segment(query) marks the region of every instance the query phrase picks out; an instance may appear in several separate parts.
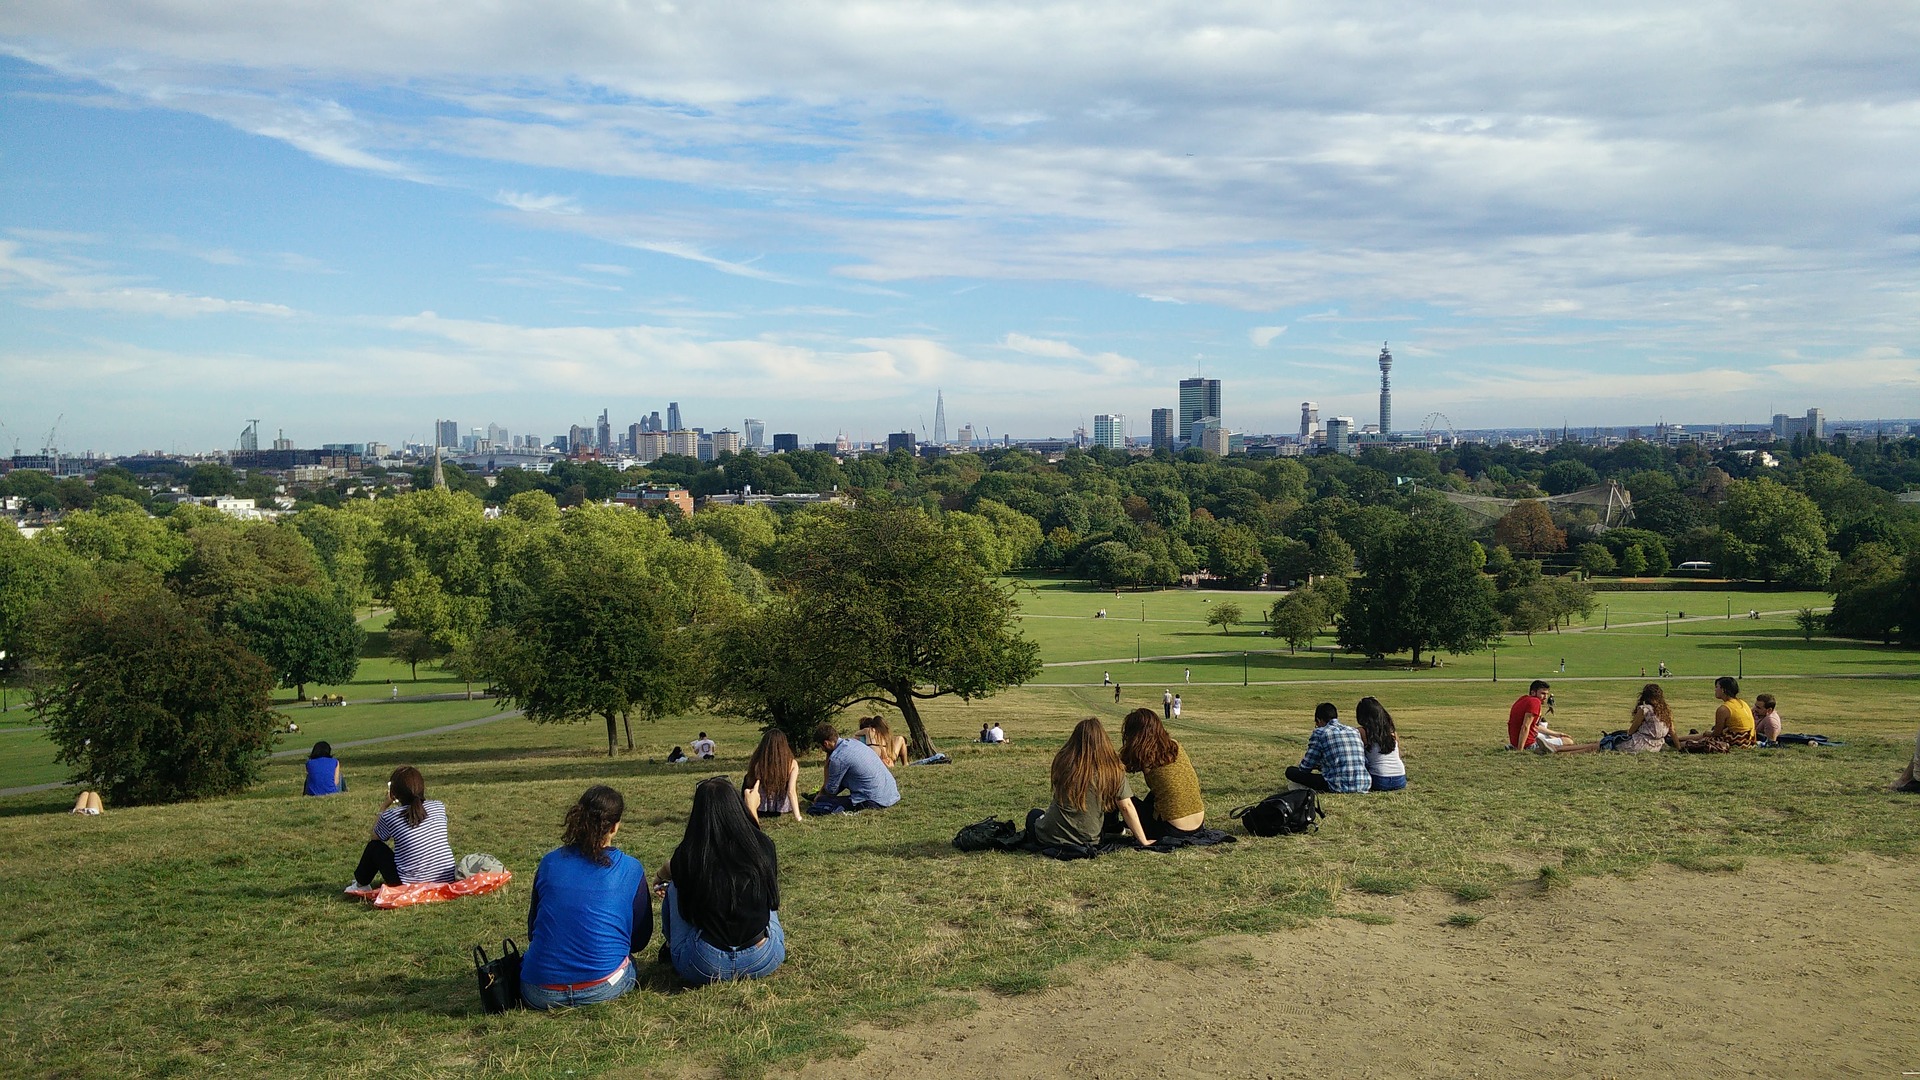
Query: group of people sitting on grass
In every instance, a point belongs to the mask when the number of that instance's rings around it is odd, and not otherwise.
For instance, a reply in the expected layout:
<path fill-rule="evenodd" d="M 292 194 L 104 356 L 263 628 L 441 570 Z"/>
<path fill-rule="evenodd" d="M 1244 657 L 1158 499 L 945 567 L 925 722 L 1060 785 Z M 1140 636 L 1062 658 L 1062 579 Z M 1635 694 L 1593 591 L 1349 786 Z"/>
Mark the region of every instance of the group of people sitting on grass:
<path fill-rule="evenodd" d="M 1372 791 L 1400 791 L 1407 786 L 1407 775 L 1394 722 L 1388 710 L 1373 696 L 1361 698 L 1354 709 L 1358 730 L 1341 723 L 1337 706 L 1327 701 L 1316 706 L 1314 717 L 1315 726 L 1300 764 L 1284 770 L 1289 783 L 1326 793 L 1364 793 Z"/>
<path fill-rule="evenodd" d="M 1116 753 L 1101 722 L 1091 716 L 1079 722 L 1052 761 L 1050 771 L 1051 801 L 1047 807 L 1030 811 L 1026 821 L 1027 836 L 1041 847 L 1083 847 L 1099 845 L 1103 834 L 1117 833 L 1124 827 L 1141 846 L 1149 846 L 1168 836 L 1196 832 L 1205 822 L 1205 807 L 1196 770 L 1184 747 L 1169 735 L 1155 711 L 1142 708 L 1128 713 L 1123 722 L 1121 747 Z M 1132 772 L 1140 772 L 1148 793 L 1145 798 L 1135 796 L 1127 778 Z"/>
<path fill-rule="evenodd" d="M 1508 721 L 1508 748 L 1543 753 L 1583 753 L 1605 751 L 1633 753 L 1657 752 L 1669 746 L 1688 753 L 1726 753 L 1738 747 L 1775 745 L 1782 733 L 1782 721 L 1773 694 L 1757 695 L 1752 706 L 1741 698 L 1737 679 L 1723 675 L 1714 681 L 1714 693 L 1718 704 L 1712 729 L 1678 734 L 1660 683 L 1645 683 L 1631 711 L 1629 728 L 1603 735 L 1597 742 L 1581 743 L 1547 725 L 1545 718 L 1555 707 L 1550 684 L 1543 680 L 1534 681 L 1527 692 L 1511 705 Z"/>

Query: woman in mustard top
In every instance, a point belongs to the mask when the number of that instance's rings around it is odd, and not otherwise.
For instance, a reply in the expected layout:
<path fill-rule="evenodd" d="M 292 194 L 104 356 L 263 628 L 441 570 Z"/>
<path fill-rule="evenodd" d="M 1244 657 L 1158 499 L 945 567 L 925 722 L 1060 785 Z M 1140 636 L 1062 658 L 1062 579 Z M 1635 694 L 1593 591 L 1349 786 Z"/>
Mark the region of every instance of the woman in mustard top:
<path fill-rule="evenodd" d="M 1185 833 L 1201 828 L 1205 819 L 1205 808 L 1196 772 L 1183 747 L 1168 734 L 1158 714 L 1150 709 L 1141 708 L 1129 713 L 1124 720 L 1120 758 L 1128 772 L 1141 772 L 1149 793 L 1145 799 L 1135 799 L 1136 808 L 1150 839 L 1157 839 L 1171 833 Z"/>
<path fill-rule="evenodd" d="M 1715 696 L 1720 701 L 1713 729 L 1707 733 L 1675 737 L 1675 744 L 1682 752 L 1705 753 L 1724 753 L 1737 746 L 1753 746 L 1756 741 L 1754 717 L 1749 706 L 1738 697 L 1739 685 L 1735 678 L 1723 676 L 1716 679 L 1714 685 Z"/>

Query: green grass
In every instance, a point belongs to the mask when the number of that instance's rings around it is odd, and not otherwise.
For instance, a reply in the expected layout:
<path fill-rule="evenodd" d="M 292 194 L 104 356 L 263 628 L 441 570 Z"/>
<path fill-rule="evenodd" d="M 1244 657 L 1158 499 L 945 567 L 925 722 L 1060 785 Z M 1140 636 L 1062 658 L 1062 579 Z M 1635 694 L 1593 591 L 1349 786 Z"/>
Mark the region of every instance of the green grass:
<path fill-rule="evenodd" d="M 1485 915 L 1463 912 L 1452 913 L 1446 921 L 1448 925 L 1458 928 L 1470 928 L 1475 926 L 1485 919 Z"/>
<path fill-rule="evenodd" d="M 656 965 L 643 964 L 641 993 L 568 1016 L 479 1014 L 467 950 L 524 933 L 528 878 L 540 855 L 557 843 L 563 811 L 588 783 L 614 784 L 629 800 L 622 846 L 654 869 L 678 840 L 694 783 L 720 771 L 736 778 L 758 733 L 738 723 L 698 715 L 637 728 L 637 751 L 607 759 L 599 725 L 540 727 L 515 718 L 459 732 L 342 751 L 350 794 L 327 800 L 298 799 L 299 761 L 271 763 L 264 785 L 244 797 L 73 818 L 63 791 L 0 799 L 0 901 L 6 908 L 0 1058 L 24 1075 L 417 1075 L 648 1075 L 711 1063 L 734 1075 L 788 1072 L 798 1060 L 850 1053 L 852 1024 L 908 1024 L 973 1008 L 971 992 L 1027 993 L 1136 952 L 1175 960 L 1204 936 L 1284 930 L 1338 915 L 1343 891 L 1391 895 L 1432 888 L 1471 904 L 1509 886 L 1561 888 L 1582 874 L 1633 873 L 1658 863 L 1731 874 L 1756 857 L 1828 862 L 1856 851 L 1911 858 L 1920 845 L 1910 826 L 1912 799 L 1882 790 L 1911 751 L 1913 682 L 1846 676 L 1849 671 L 1913 671 L 1915 653 L 1781 640 L 1775 665 L 1835 678 L 1747 682 L 1780 695 L 1790 730 L 1825 731 L 1848 744 L 1707 756 L 1524 756 L 1502 750 L 1506 709 L 1522 685 L 1503 654 L 1501 682 L 1449 678 L 1486 658 L 1451 661 L 1437 672 L 1373 671 L 1343 658 L 1339 679 L 1246 686 L 1194 677 L 1176 732 L 1199 768 L 1212 820 L 1274 791 L 1304 748 L 1314 702 L 1379 694 L 1398 719 L 1412 785 L 1403 795 L 1332 796 L 1320 831 L 1166 855 L 1122 853 L 1078 864 L 953 850 L 953 832 L 988 815 L 1016 818 L 1046 800 L 1047 762 L 1078 718 L 1100 715 L 1115 733 L 1125 709 L 1159 700 L 1159 686 L 1131 680 L 1119 703 L 1099 684 L 1026 688 L 970 705 L 942 699 L 927 710 L 934 734 L 956 763 L 902 773 L 903 805 L 880 814 L 768 826 L 780 851 L 790 962 L 774 979 L 674 994 Z M 492 851 L 523 876 L 502 894 L 387 914 L 339 899 L 388 771 L 414 763 L 450 809 L 456 849 Z M 492 701 L 290 709 L 303 728 L 293 746 L 427 728 L 496 712 Z M 1711 724 L 1714 647 L 1731 640 L 1725 622 L 1677 628 L 1668 656 L 1701 660 L 1666 685 L 1682 730 Z M 1624 725 L 1637 679 L 1586 682 L 1556 675 L 1559 725 L 1584 738 Z M 1601 668 L 1628 663 L 1637 631 L 1567 634 L 1531 655 Z M 1106 633 L 1109 619 L 1028 621 L 1050 660 L 1081 632 Z M 0 787 L 31 771 L 36 733 L 0 730 Z M 720 742 L 720 760 L 691 768 L 658 763 L 704 727 Z M 1013 744 L 989 749 L 968 740 L 990 719 L 1006 726 Z M 1164 594 L 1168 618 L 1203 609 L 1200 594 Z M 1033 605 L 1088 601 L 1041 589 Z M 803 783 L 817 784 L 819 755 L 803 761 Z M 1190 629 L 1170 620 L 1165 641 Z"/>

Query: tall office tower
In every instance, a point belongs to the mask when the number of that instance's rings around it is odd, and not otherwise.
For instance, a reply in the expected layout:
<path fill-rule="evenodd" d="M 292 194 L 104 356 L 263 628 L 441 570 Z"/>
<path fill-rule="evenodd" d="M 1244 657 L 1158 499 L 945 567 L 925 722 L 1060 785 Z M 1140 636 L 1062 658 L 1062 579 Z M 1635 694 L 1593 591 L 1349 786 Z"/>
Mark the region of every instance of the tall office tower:
<path fill-rule="evenodd" d="M 957 435 L 957 444 L 963 448 L 971 448 L 975 440 L 975 433 L 970 423 L 960 428 Z"/>
<path fill-rule="evenodd" d="M 1806 412 L 1805 424 L 1807 435 L 1817 441 L 1824 441 L 1826 436 L 1823 410 L 1818 408 L 1811 408 Z"/>
<path fill-rule="evenodd" d="M 943 392 L 937 389 L 936 394 L 936 408 L 932 440 L 935 446 L 946 446 L 948 442 Z"/>
<path fill-rule="evenodd" d="M 1329 417 L 1325 424 L 1325 444 L 1327 452 L 1347 455 L 1351 455 L 1355 447 L 1353 431 L 1353 419 L 1349 417 Z"/>
<path fill-rule="evenodd" d="M 627 439 L 625 449 L 638 455 L 642 439 L 642 435 L 647 433 L 644 420 L 630 425 L 627 434 Z"/>
<path fill-rule="evenodd" d="M 1115 450 L 1125 450 L 1127 446 L 1124 414 L 1097 414 L 1094 419 L 1094 445 Z"/>
<path fill-rule="evenodd" d="M 596 447 L 604 454 L 609 454 L 614 449 L 612 445 L 612 435 L 608 410 L 604 409 L 598 419 L 596 431 Z"/>
<path fill-rule="evenodd" d="M 890 433 L 887 439 L 887 448 L 889 452 L 897 450 L 904 450 L 911 454 L 915 452 L 916 439 L 911 431 Z"/>
<path fill-rule="evenodd" d="M 1310 440 L 1319 422 L 1319 417 L 1316 404 L 1310 401 L 1301 403 L 1300 429 L 1299 434 L 1300 441 L 1304 443 Z"/>
<path fill-rule="evenodd" d="M 670 402 L 666 420 L 668 432 L 686 430 L 683 424 L 679 402 Z"/>
<path fill-rule="evenodd" d="M 1175 410 L 1167 408 L 1155 408 L 1151 414 L 1151 445 L 1153 449 L 1173 449 L 1176 441 Z"/>
<path fill-rule="evenodd" d="M 772 438 L 772 448 L 774 452 L 797 452 L 799 448 L 799 438 L 797 433 L 775 433 Z"/>
<path fill-rule="evenodd" d="M 457 421 L 447 420 L 440 420 L 435 423 L 436 435 L 435 447 L 457 447 L 459 440 L 459 426 Z"/>
<path fill-rule="evenodd" d="M 243 430 L 240 436 L 238 449 L 243 452 L 258 452 L 258 419 L 250 419 L 248 426 Z"/>
<path fill-rule="evenodd" d="M 765 448 L 765 425 L 760 419 L 748 418 L 743 422 L 744 434 L 744 446 L 758 450 Z"/>
<path fill-rule="evenodd" d="M 1384 341 L 1379 355 L 1378 362 L 1381 374 L 1381 386 L 1379 400 L 1379 430 L 1382 435 L 1391 434 L 1391 402 L 1390 373 L 1393 362 L 1393 358 Z"/>
<path fill-rule="evenodd" d="M 1196 377 L 1180 380 L 1179 385 L 1179 432 L 1185 437 L 1192 431 L 1194 423 L 1205 417 L 1222 417 L 1220 380 Z"/>
<path fill-rule="evenodd" d="M 723 429 L 712 434 L 710 441 L 712 445 L 713 455 L 716 459 L 722 454 L 731 454 L 738 455 L 744 447 L 744 442 L 742 434 L 728 429 Z"/>
<path fill-rule="evenodd" d="M 508 429 L 496 423 L 488 423 L 486 431 L 486 441 L 495 447 L 506 447 L 510 441 Z"/>
<path fill-rule="evenodd" d="M 593 433 L 588 429 L 579 425 L 571 425 L 568 438 L 569 453 L 575 453 L 592 446 Z"/>

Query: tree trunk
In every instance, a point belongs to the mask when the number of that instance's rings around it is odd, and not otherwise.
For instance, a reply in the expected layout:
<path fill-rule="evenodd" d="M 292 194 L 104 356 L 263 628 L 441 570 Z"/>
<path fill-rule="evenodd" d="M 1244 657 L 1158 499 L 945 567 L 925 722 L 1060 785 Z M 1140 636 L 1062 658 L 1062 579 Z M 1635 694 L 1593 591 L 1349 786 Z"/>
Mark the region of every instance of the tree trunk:
<path fill-rule="evenodd" d="M 296 701 L 306 701 L 306 696 L 304 692 L 304 683 L 296 683 L 297 694 Z"/>
<path fill-rule="evenodd" d="M 615 754 L 616 738 L 616 716 L 612 710 L 608 710 L 603 713 L 606 722 L 608 747 L 608 755 L 611 759 Z"/>
<path fill-rule="evenodd" d="M 912 684 L 888 688 L 894 697 L 893 704 L 900 710 L 909 727 L 909 757 L 916 760 L 932 756 L 936 751 L 928 735 L 912 694 Z"/>
<path fill-rule="evenodd" d="M 626 737 L 627 749 L 630 753 L 634 749 L 630 718 L 630 712 L 623 711 L 621 715 Z"/>

